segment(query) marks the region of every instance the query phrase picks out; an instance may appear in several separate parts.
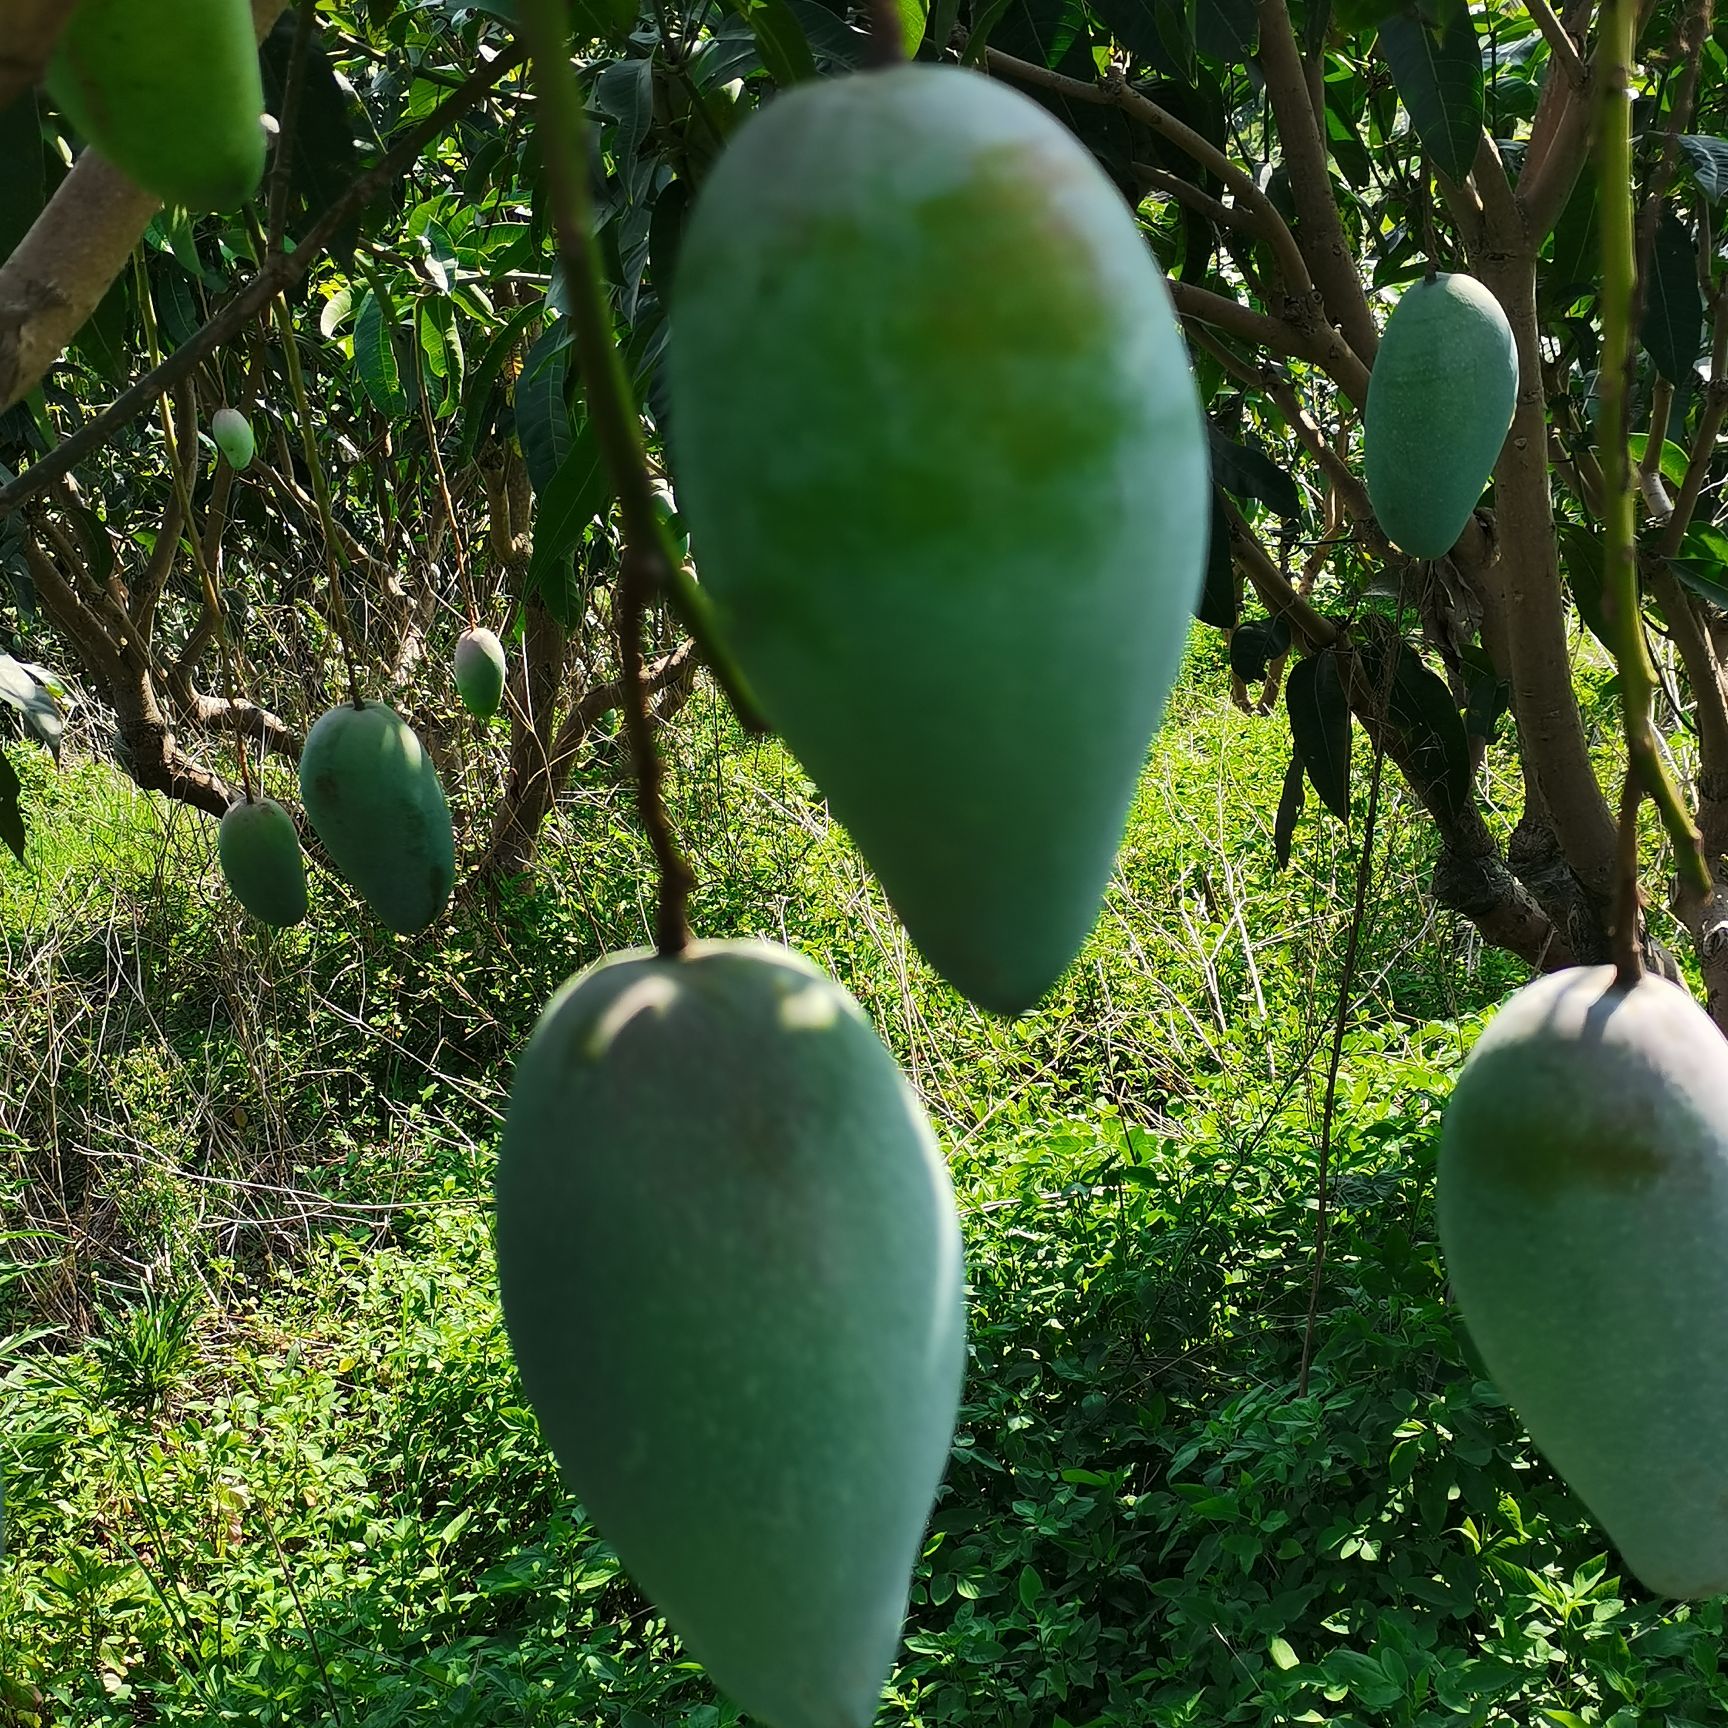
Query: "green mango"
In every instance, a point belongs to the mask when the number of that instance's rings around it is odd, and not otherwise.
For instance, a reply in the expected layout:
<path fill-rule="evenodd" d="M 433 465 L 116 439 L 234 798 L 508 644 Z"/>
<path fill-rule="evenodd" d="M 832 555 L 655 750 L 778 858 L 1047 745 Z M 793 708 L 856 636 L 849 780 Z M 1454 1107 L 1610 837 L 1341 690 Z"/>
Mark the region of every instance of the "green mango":
<path fill-rule="evenodd" d="M 867 1728 L 897 1648 L 911 1573 L 952 1440 L 964 1358 L 962 1243 L 946 1168 L 916 1098 L 852 997 L 798 954 L 761 942 L 698 943 L 678 959 L 618 954 L 566 983 L 547 1007 L 515 1072 L 497 1174 L 497 1258 L 505 1321 L 525 1388 L 570 1489 L 718 1686 L 771 1728 Z"/>
<path fill-rule="evenodd" d="M 308 733 L 299 765 L 301 796 L 310 823 L 341 873 L 389 928 L 406 936 L 429 927 L 446 905 L 454 882 L 454 848 L 450 814 L 433 764 L 411 727 L 385 704 L 369 701 L 361 709 L 347 703 L 327 711 Z"/>
<path fill-rule="evenodd" d="M 1030 99 L 968 70 L 913 65 L 808 84 L 778 95 L 740 127 L 698 195 L 679 255 L 669 342 L 670 437 L 678 502 L 720 635 L 769 721 L 797 754 L 878 875 L 913 940 L 950 983 L 983 1007 L 1010 1014 L 1031 1006 L 1061 975 L 1094 924 L 1145 756 L 1180 660 L 1203 574 L 1210 512 L 1205 432 L 1192 375 L 1159 268 L 1123 199 L 1074 137 Z"/>
<path fill-rule="evenodd" d="M 246 417 L 231 407 L 222 407 L 213 415 L 211 426 L 212 437 L 223 454 L 236 470 L 243 470 L 249 466 L 255 452 L 255 443 L 252 428 Z"/>
<path fill-rule="evenodd" d="M 1582 1498 L 1643 1584 L 1663 1596 L 1696 1597 L 1728 1591 L 1728 1360 L 1716 1331 L 1728 1293 L 1728 1045 L 1688 993 L 1653 975 L 1622 991 L 1610 966 L 1551 973 L 1517 993 L 1474 1046 L 1445 1112 L 1438 1175 L 1439 1230 L 1453 1290 L 1482 1360 L 1554 1468 Z"/>
<path fill-rule="evenodd" d="M 456 644 L 454 663 L 455 679 L 459 693 L 466 707 L 479 718 L 488 719 L 496 714 L 501 703 L 507 671 L 504 651 L 497 635 L 488 628 L 474 627 L 465 631 Z"/>
<path fill-rule="evenodd" d="M 112 163 L 166 203 L 197 212 L 235 210 L 257 191 L 265 162 L 264 101 L 252 11 L 248 0 L 79 0 L 47 70 L 46 83 L 57 105 L 82 135 Z"/>
<path fill-rule="evenodd" d="M 1364 421 L 1364 476 L 1376 517 L 1389 540 L 1413 557 L 1435 560 L 1449 552 L 1464 529 L 1492 473 L 1512 421 L 1520 376 L 1515 338 L 1500 303 L 1488 289 L 1467 274 L 1442 274 L 1408 288 L 1387 322 L 1371 372 Z"/>
<path fill-rule="evenodd" d="M 227 883 L 246 910 L 268 924 L 286 928 L 304 919 L 308 906 L 302 851 L 293 821 L 280 804 L 265 798 L 238 800 L 225 812 L 218 829 L 218 855 Z"/>

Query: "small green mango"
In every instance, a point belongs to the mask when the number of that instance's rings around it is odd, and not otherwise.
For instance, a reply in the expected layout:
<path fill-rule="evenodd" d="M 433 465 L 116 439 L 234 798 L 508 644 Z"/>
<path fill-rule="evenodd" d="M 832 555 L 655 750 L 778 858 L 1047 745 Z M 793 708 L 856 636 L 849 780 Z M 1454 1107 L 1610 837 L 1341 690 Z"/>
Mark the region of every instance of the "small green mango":
<path fill-rule="evenodd" d="M 257 191 L 265 162 L 264 101 L 251 5 L 245 0 L 79 0 L 45 76 L 55 102 L 80 133 L 112 163 L 166 203 L 197 212 L 235 210 Z"/>
<path fill-rule="evenodd" d="M 1446 273 L 1408 288 L 1386 324 L 1371 373 L 1364 419 L 1364 476 L 1375 515 L 1390 541 L 1415 558 L 1436 559 L 1451 551 L 1493 472 L 1513 417 L 1520 376 L 1515 338 L 1497 298 L 1472 276 Z"/>
<path fill-rule="evenodd" d="M 501 703 L 507 672 L 504 650 L 496 634 L 484 626 L 465 630 L 455 646 L 454 673 L 459 693 L 466 707 L 479 718 L 488 719 L 496 714 Z"/>
<path fill-rule="evenodd" d="M 361 709 L 345 703 L 325 713 L 308 733 L 299 765 L 300 792 L 309 821 L 341 873 L 389 928 L 404 936 L 420 932 L 437 918 L 448 901 L 454 879 L 454 846 L 449 810 L 434 766 L 411 727 L 385 704 L 369 701 Z"/>
<path fill-rule="evenodd" d="M 241 905 L 262 921 L 282 928 L 303 920 L 308 908 L 303 856 L 294 822 L 282 806 L 268 798 L 235 801 L 225 812 L 218 829 L 218 855 L 225 878 Z"/>
<path fill-rule="evenodd" d="M 231 407 L 222 407 L 212 416 L 211 434 L 219 449 L 236 470 L 243 470 L 249 466 L 255 452 L 255 443 L 251 424 L 245 416 Z"/>
<path fill-rule="evenodd" d="M 1065 970 L 1095 921 L 1134 791 L 1184 648 L 1209 538 L 1208 458 L 1196 388 L 1159 268 L 1121 196 L 1070 132 L 1028 98 L 967 70 L 909 66 L 806 84 L 777 96 L 739 128 L 698 196 L 679 256 L 669 344 L 670 434 L 678 501 L 719 632 L 767 718 L 799 757 L 880 878 L 913 940 L 950 983 L 979 1004 L 1006 1014 L 1029 1008 Z"/>
<path fill-rule="evenodd" d="M 548 1006 L 516 1070 L 497 1172 L 497 1258 L 505 1321 L 527 1393 L 571 1490 L 712 1678 L 755 1718 L 776 1728 L 864 1728 L 873 1720 L 899 1639 L 911 1573 L 953 1437 L 964 1357 L 962 1257 L 957 1215 L 945 1167 L 918 1102 L 852 997 L 800 956 L 763 942 L 699 943 L 677 960 L 618 954 L 566 983 Z"/>
<path fill-rule="evenodd" d="M 1728 1361 L 1716 1330 L 1728 1295 L 1728 1045 L 1688 993 L 1653 975 L 1622 991 L 1610 966 L 1570 969 L 1538 979 L 1504 1006 L 1473 1049 L 1446 1109 L 1439 1162 L 1437 1215 L 1446 1264 L 1464 1319 L 1491 1375 L 1554 1468 L 1582 1498 L 1641 1582 L 1656 1593 L 1688 1599 L 1728 1590 Z"/>

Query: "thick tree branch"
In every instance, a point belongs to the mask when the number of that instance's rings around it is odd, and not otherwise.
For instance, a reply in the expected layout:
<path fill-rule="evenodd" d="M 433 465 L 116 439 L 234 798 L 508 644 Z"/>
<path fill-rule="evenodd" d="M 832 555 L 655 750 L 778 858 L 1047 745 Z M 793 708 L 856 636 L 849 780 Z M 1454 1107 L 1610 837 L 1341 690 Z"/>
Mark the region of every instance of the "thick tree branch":
<path fill-rule="evenodd" d="M 5 108 L 24 91 L 39 82 L 76 0 L 0 0 L 0 110 Z"/>
<path fill-rule="evenodd" d="M 1524 0 L 1526 11 L 1541 33 L 1549 48 L 1551 58 L 1568 85 L 1575 91 L 1582 92 L 1585 88 L 1587 73 L 1579 48 L 1547 0 Z"/>
<path fill-rule="evenodd" d="M 1337 326 L 1364 366 L 1371 365 L 1378 343 L 1378 334 L 1335 200 L 1325 146 L 1317 123 L 1285 0 L 1259 0 L 1260 44 L 1259 61 L 1274 114 L 1298 216 L 1296 240 L 1322 298 L 1328 320 Z"/>
<path fill-rule="evenodd" d="M 358 211 L 391 186 L 458 114 L 466 111 L 522 60 L 520 50 L 512 48 L 493 59 L 391 148 L 374 168 L 358 177 L 324 214 L 294 251 L 270 259 L 218 314 L 149 373 L 125 390 L 112 405 L 0 489 L 0 518 L 42 490 L 107 441 L 117 429 L 154 404 L 158 397 L 190 375 L 204 357 L 237 335 L 260 309 L 306 274 L 333 237 Z M 34 376 L 21 385 L 7 371 L 5 322 L 13 291 L 8 281 L 16 256 L 0 269 L 0 395 L 3 408 L 34 383 Z M 154 204 L 137 225 L 140 234 L 154 208 Z M 36 226 L 47 220 L 60 194 Z M 126 261 L 122 254 L 115 271 Z"/>
<path fill-rule="evenodd" d="M 1562 212 L 1588 156 L 1595 89 L 1603 72 L 1593 59 L 1582 80 L 1574 84 L 1558 61 L 1551 58 L 1540 94 L 1523 165 L 1515 191 L 1527 244 L 1539 246 Z M 1572 0 L 1563 20 L 1565 30 L 1582 39 L 1596 0 Z"/>

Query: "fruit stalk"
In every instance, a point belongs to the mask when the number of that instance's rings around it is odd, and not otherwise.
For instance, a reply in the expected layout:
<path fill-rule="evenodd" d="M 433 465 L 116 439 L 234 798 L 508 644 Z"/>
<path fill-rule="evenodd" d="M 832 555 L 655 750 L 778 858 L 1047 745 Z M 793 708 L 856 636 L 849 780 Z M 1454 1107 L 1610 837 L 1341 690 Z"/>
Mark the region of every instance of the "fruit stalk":
<path fill-rule="evenodd" d="M 570 66 L 564 10 L 557 0 L 520 0 L 520 31 L 531 55 L 534 87 L 539 106 L 535 125 L 571 300 L 569 314 L 588 408 L 622 517 L 624 548 L 615 600 L 616 624 L 626 695 L 624 706 L 642 823 L 653 848 L 659 873 L 656 942 L 663 957 L 681 954 L 690 939 L 685 907 L 693 879 L 675 844 L 660 793 L 662 774 L 646 706 L 641 641 L 643 615 L 656 585 L 676 597 L 669 575 L 673 565 L 654 506 L 635 401 L 614 341 L 594 231 L 592 200 L 586 175 L 589 158 L 586 118 Z M 719 660 L 689 616 L 683 620 L 702 644 L 711 667 Z"/>
<path fill-rule="evenodd" d="M 1628 787 L 1621 805 L 1621 842 L 1612 953 L 1621 985 L 1631 987 L 1642 973 L 1635 824 L 1640 797 L 1647 793 L 1656 804 L 1674 846 L 1683 892 L 1703 898 L 1712 888 L 1699 833 L 1658 751 L 1650 713 L 1656 678 L 1645 643 L 1637 580 L 1634 503 L 1626 410 L 1629 376 L 1634 357 L 1632 317 L 1636 270 L 1633 207 L 1630 76 L 1638 18 L 1637 0 L 1609 0 L 1603 15 L 1602 47 L 1606 73 L 1600 101 L 1597 151 L 1602 252 L 1603 363 L 1600 375 L 1599 458 L 1604 478 L 1603 512 L 1605 533 L 1603 607 L 1614 637 L 1628 760 Z"/>

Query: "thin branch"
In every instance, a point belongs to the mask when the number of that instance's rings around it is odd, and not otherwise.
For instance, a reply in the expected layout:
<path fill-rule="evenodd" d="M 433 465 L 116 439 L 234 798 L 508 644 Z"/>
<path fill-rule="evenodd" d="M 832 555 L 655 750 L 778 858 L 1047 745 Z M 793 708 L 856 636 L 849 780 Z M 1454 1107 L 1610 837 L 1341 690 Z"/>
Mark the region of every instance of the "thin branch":
<path fill-rule="evenodd" d="M 1311 337 L 1292 324 L 1260 312 L 1232 298 L 1174 279 L 1165 280 L 1178 313 L 1227 332 L 1278 355 L 1306 359 L 1321 367 L 1357 406 L 1365 405 L 1368 380 L 1366 369 L 1337 332 L 1328 330 L 1327 337 Z"/>
<path fill-rule="evenodd" d="M 1551 57 L 1572 89 L 1581 93 L 1586 85 L 1587 71 L 1578 46 L 1547 0 L 1524 0 L 1525 10 L 1538 28 L 1549 48 Z"/>

